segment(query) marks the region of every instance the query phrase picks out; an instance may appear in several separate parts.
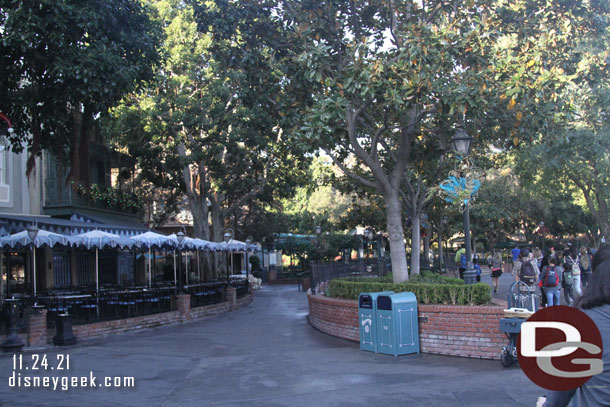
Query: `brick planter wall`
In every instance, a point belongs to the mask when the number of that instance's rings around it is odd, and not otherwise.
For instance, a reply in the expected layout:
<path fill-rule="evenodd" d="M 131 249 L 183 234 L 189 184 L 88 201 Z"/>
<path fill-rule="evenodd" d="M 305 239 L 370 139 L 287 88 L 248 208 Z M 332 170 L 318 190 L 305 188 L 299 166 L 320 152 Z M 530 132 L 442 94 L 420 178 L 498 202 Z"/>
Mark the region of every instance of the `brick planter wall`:
<path fill-rule="evenodd" d="M 499 319 L 503 317 L 502 307 L 491 306 L 418 305 L 420 345 L 421 352 L 474 358 L 499 359 L 501 349 L 507 342 L 507 338 L 499 329 Z M 309 304 L 309 321 L 312 326 L 328 334 L 352 341 L 359 342 L 358 316 L 358 301 L 331 298 L 319 295 L 308 294 Z"/>
<path fill-rule="evenodd" d="M 190 320 L 198 319 L 221 314 L 246 306 L 252 301 L 252 294 L 250 293 L 238 299 L 233 302 L 227 301 L 221 303 L 205 306 L 190 308 L 190 295 L 184 295 L 178 296 L 176 302 L 178 310 L 169 312 L 161 313 L 138 317 L 107 321 L 83 325 L 77 325 L 73 326 L 73 331 L 78 340 L 143 329 L 152 328 L 164 325 L 171 325 L 176 324 Z M 48 337 L 49 343 L 54 334 L 54 330 L 48 330 Z"/>

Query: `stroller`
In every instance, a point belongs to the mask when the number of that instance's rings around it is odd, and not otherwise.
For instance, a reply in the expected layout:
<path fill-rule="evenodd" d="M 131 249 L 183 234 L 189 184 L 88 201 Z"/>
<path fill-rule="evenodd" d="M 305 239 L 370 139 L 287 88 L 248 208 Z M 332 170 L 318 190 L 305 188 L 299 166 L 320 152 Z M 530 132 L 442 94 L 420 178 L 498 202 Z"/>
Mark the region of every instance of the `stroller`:
<path fill-rule="evenodd" d="M 533 313 L 537 311 L 538 303 L 535 291 L 522 281 L 517 281 L 510 286 L 507 298 L 508 309 L 505 312 L 505 318 L 500 319 L 500 331 L 504 333 L 508 339 L 508 344 L 502 348 L 501 357 L 501 362 L 504 367 L 510 367 L 517 359 L 517 349 L 516 347 L 517 337 L 521 329 L 521 324 L 527 320 Z"/>

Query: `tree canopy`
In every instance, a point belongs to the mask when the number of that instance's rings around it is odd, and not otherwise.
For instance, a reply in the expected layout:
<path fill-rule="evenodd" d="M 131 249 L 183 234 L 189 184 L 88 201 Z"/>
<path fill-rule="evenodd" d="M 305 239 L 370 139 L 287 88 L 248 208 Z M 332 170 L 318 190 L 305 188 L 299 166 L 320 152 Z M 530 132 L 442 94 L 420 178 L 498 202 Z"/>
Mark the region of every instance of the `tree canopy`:
<path fill-rule="evenodd" d="M 70 161 L 72 179 L 88 183 L 88 147 L 94 122 L 125 95 L 152 77 L 153 67 L 158 61 L 158 28 L 151 20 L 150 10 L 135 0 L 38 1 L 24 0 L 4 1 L 0 13 L 0 30 L 2 34 L 0 53 L 2 72 L 0 76 L 0 110 L 12 118 L 15 131 L 11 137 L 13 151 L 21 151 L 26 145 L 30 154 L 28 173 L 33 169 L 35 156 L 48 149 L 56 156 Z"/>

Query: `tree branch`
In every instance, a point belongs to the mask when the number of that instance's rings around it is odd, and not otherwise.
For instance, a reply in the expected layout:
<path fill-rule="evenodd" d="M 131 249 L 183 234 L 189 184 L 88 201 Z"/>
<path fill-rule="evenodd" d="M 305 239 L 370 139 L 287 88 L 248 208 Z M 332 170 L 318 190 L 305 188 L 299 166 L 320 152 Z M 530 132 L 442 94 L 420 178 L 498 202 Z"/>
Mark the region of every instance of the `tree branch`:
<path fill-rule="evenodd" d="M 330 150 L 324 148 L 323 150 L 332 160 L 334 164 L 338 166 L 345 175 L 349 177 L 366 186 L 381 192 L 380 185 L 348 170 L 346 166 L 332 154 Z"/>

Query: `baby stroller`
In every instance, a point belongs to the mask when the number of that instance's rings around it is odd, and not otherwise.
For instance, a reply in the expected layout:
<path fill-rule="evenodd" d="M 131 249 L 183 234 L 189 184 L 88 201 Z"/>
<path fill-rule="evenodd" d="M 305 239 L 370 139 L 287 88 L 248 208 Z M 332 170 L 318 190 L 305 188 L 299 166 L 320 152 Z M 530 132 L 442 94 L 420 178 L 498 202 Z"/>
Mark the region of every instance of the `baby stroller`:
<path fill-rule="evenodd" d="M 501 362 L 504 367 L 510 367 L 517 359 L 517 352 L 516 345 L 517 337 L 520 332 L 521 324 L 535 312 L 538 306 L 535 291 L 522 281 L 517 281 L 510 286 L 507 298 L 508 309 L 504 310 L 505 314 L 505 318 L 500 319 L 500 330 L 508 337 L 508 344 L 502 348 L 501 357 Z"/>

